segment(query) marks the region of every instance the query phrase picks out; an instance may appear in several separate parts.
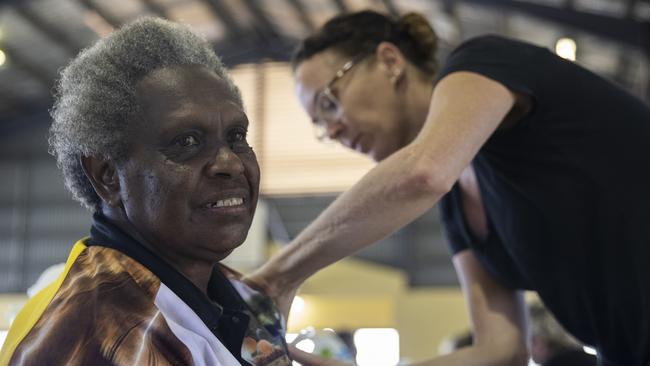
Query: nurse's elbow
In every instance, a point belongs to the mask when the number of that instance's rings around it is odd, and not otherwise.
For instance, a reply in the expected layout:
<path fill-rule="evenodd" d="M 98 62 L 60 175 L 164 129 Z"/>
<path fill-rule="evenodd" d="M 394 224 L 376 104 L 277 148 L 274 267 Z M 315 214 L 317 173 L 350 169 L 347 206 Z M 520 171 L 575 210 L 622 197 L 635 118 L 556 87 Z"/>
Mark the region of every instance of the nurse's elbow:
<path fill-rule="evenodd" d="M 413 165 L 412 169 L 410 170 L 408 183 L 412 190 L 424 194 L 429 195 L 442 196 L 446 194 L 451 190 L 457 179 L 457 177 L 453 177 L 446 173 L 444 169 L 438 169 L 429 162 L 422 161 Z"/>

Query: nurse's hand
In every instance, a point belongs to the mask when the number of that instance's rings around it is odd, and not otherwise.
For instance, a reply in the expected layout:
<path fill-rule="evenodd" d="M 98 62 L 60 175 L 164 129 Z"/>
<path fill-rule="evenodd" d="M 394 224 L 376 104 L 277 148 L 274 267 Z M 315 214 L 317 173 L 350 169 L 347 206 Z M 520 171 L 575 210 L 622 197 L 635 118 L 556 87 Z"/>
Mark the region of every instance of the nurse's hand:
<path fill-rule="evenodd" d="M 298 362 L 303 366 L 353 366 L 355 365 L 342 362 L 335 359 L 330 358 L 326 358 L 302 351 L 297 348 L 293 346 L 289 346 L 289 352 L 294 361 Z"/>
<path fill-rule="evenodd" d="M 265 294 L 271 298 L 284 318 L 284 319 L 288 319 L 289 311 L 298 288 L 298 286 L 291 286 L 278 284 L 279 281 L 273 275 L 272 267 L 267 262 L 267 264 L 253 273 L 246 276 L 241 280 L 250 287 Z"/>

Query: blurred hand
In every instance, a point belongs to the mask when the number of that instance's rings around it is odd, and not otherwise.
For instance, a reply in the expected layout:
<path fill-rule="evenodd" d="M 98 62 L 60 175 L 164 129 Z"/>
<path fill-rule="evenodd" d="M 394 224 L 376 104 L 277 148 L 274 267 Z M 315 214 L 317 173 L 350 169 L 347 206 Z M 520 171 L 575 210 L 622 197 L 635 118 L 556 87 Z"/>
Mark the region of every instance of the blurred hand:
<path fill-rule="evenodd" d="M 289 348 L 289 352 L 292 358 L 303 366 L 354 366 L 351 364 L 345 363 L 335 359 L 330 358 L 326 358 L 302 351 L 295 347 L 290 345 Z"/>
<path fill-rule="evenodd" d="M 292 288 L 278 284 L 273 278 L 272 274 L 272 270 L 267 264 L 250 275 L 245 276 L 242 280 L 248 286 L 269 296 L 274 302 L 285 319 L 288 319 L 289 311 L 298 288 Z"/>

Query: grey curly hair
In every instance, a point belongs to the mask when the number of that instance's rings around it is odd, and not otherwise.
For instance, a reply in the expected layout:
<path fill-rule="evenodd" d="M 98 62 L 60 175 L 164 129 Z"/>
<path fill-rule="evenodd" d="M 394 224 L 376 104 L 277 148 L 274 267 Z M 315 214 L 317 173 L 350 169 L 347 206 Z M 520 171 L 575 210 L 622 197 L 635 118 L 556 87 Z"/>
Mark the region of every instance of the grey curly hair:
<path fill-rule="evenodd" d="M 187 27 L 156 18 L 141 18 L 121 28 L 83 51 L 63 69 L 54 95 L 55 101 L 51 113 L 53 120 L 49 135 L 50 153 L 56 157 L 57 163 L 63 174 L 66 186 L 74 198 L 91 211 L 98 211 L 101 206 L 101 200 L 92 187 L 81 166 L 81 156 L 90 156 L 122 162 L 127 158 L 129 151 L 127 135 L 129 125 L 140 117 L 140 109 L 135 98 L 136 84 L 146 75 L 159 68 L 186 65 L 198 65 L 206 67 L 225 80 L 229 89 L 240 105 L 242 104 L 240 92 L 229 77 L 226 68 L 206 41 L 192 33 Z"/>

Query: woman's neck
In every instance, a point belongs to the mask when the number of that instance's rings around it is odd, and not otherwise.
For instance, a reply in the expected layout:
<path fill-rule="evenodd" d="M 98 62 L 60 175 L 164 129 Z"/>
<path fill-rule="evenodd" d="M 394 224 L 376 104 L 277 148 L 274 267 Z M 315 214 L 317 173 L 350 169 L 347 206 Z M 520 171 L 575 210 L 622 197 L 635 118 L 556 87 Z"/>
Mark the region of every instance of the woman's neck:
<path fill-rule="evenodd" d="M 406 118 L 409 129 L 409 142 L 413 141 L 420 131 L 425 122 L 429 112 L 434 86 L 433 82 L 429 78 L 425 78 L 417 74 L 413 79 L 406 91 L 405 98 L 405 104 Z"/>
<path fill-rule="evenodd" d="M 207 295 L 207 290 L 213 267 L 216 263 L 193 260 L 182 261 L 180 256 L 168 255 L 158 249 L 158 247 L 145 238 L 126 216 L 123 210 L 112 208 L 107 209 L 105 207 L 102 211 L 103 215 L 121 230 L 130 236 L 166 262 L 185 277 Z"/>

